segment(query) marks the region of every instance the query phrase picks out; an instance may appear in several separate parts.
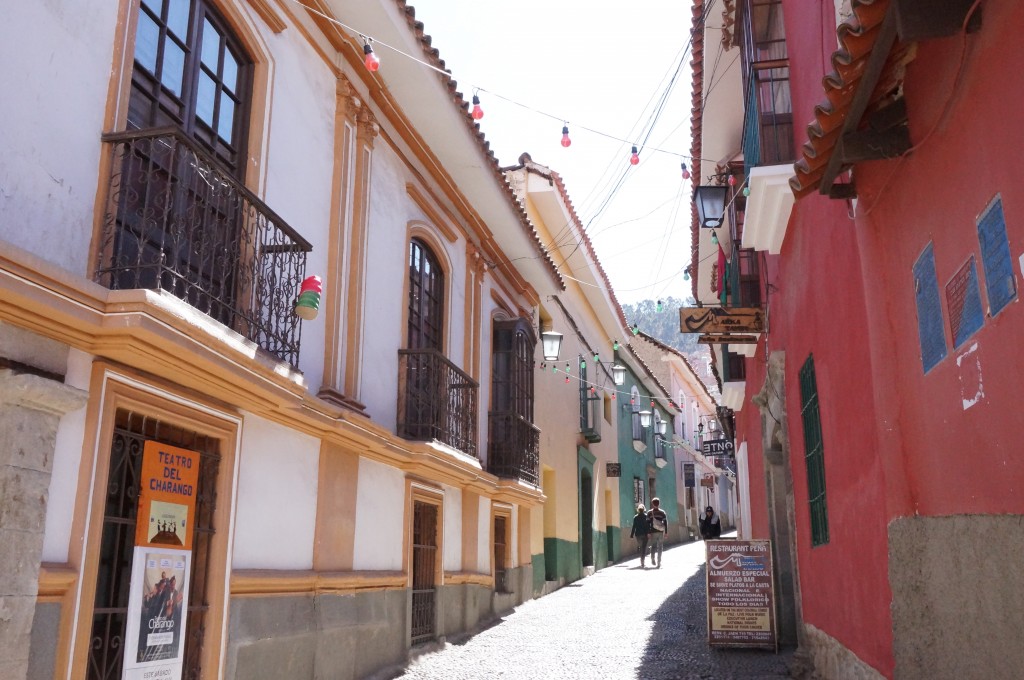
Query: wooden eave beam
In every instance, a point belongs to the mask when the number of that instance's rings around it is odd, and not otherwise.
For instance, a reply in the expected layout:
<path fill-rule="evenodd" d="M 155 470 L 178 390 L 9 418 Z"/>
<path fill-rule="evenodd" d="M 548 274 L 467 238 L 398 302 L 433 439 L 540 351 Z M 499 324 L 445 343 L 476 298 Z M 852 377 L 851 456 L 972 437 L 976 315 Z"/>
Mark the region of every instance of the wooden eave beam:
<path fill-rule="evenodd" d="M 849 108 L 833 152 L 819 184 L 819 192 L 824 195 L 831 195 L 831 189 L 838 175 L 843 171 L 844 139 L 846 135 L 857 130 L 870 101 L 871 96 L 881 76 L 897 36 L 895 3 L 889 5 L 867 64 Z"/>

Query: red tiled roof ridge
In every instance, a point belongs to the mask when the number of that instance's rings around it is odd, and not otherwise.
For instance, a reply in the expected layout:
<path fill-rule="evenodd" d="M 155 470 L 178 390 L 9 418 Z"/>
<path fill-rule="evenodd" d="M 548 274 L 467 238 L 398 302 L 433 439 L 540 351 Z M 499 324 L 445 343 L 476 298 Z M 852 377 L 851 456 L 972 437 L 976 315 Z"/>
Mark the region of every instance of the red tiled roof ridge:
<path fill-rule="evenodd" d="M 702 169 L 699 162 L 702 156 L 703 96 L 704 32 L 702 24 L 698 29 L 697 23 L 704 16 L 704 0 L 694 0 L 692 11 L 691 34 L 691 65 L 692 69 L 691 84 L 691 164 L 695 166 L 691 168 L 691 186 L 694 190 L 698 186 Z M 698 217 L 695 203 L 691 201 L 691 255 L 690 272 L 692 297 L 697 300 L 697 287 L 699 256 L 699 230 Z"/>
<path fill-rule="evenodd" d="M 446 67 L 444 60 L 440 58 L 440 52 L 431 46 L 432 38 L 424 32 L 424 23 L 415 19 L 415 8 L 404 0 L 395 0 L 398 7 L 406 16 L 407 23 L 419 40 L 427 62 L 449 74 L 444 84 L 451 93 L 455 104 L 463 114 L 464 120 L 474 135 L 481 150 L 487 159 L 494 175 L 519 216 L 521 225 L 533 241 L 539 257 L 544 259 L 562 290 L 566 289 L 565 280 L 560 273 L 548 249 L 544 247 L 539 234 L 529 218 L 524 206 L 516 195 L 514 190 L 498 163 L 497 159 L 479 125 L 471 116 L 469 104 L 458 90 L 457 82 Z"/>
<path fill-rule="evenodd" d="M 823 77 L 822 82 L 826 99 L 814 107 L 814 119 L 807 127 L 808 141 L 801 146 L 801 157 L 794 164 L 794 175 L 789 181 L 791 189 L 798 200 L 811 193 L 817 188 L 833 153 L 853 98 L 873 49 L 891 0 L 852 0 L 852 16 L 837 27 L 838 48 L 831 57 L 832 71 Z M 869 110 L 887 98 L 888 94 L 902 82 L 903 69 L 906 63 L 913 58 L 915 45 L 897 43 L 888 56 L 882 74 L 870 98 Z"/>

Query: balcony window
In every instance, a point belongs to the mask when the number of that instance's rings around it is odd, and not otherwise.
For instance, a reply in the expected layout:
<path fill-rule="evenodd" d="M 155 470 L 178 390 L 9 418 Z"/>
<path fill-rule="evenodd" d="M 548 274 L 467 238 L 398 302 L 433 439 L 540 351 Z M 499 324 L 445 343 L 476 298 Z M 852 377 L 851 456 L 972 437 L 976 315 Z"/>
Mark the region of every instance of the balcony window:
<path fill-rule="evenodd" d="M 765 165 L 774 165 L 792 162 L 795 158 L 791 96 L 789 82 L 789 66 L 781 0 L 742 0 L 740 8 L 740 29 L 743 47 L 742 57 L 746 100 L 746 111 L 743 138 L 743 152 L 748 174 L 750 168 Z"/>
<path fill-rule="evenodd" d="M 141 129 L 175 126 L 197 142 L 236 178 L 241 179 L 244 170 L 246 133 L 249 115 L 252 63 L 238 38 L 233 34 L 212 4 L 202 0 L 140 0 L 128 118 L 128 128 Z"/>
<path fill-rule="evenodd" d="M 503 478 L 518 479 L 539 486 L 539 430 L 533 423 L 534 389 L 533 358 L 536 341 L 528 320 L 519 319 L 510 321 L 501 320 L 494 323 L 492 344 L 491 405 L 488 420 L 488 455 L 487 468 L 491 473 Z"/>
<path fill-rule="evenodd" d="M 422 441 L 435 440 L 473 456 L 477 454 L 477 403 L 478 383 L 441 353 L 443 343 L 445 275 L 438 258 L 424 241 L 412 239 L 409 248 L 407 349 L 399 350 L 399 377 L 398 432 L 403 438 Z"/>
<path fill-rule="evenodd" d="M 300 328 L 292 307 L 303 278 L 310 244 L 228 172 L 199 145 L 175 127 L 103 135 L 113 152 L 112 172 L 95 276 L 97 282 L 113 290 L 146 289 L 167 291 L 294 367 L 298 367 Z"/>
<path fill-rule="evenodd" d="M 170 292 L 295 367 L 298 363 L 299 327 L 292 309 L 311 246 L 243 185 L 246 129 L 250 104 L 251 60 L 215 9 L 201 0 L 142 0 L 139 7 L 126 131 L 102 136 L 112 151 L 112 167 L 95 276 L 98 282 L 111 289 L 150 289 Z"/>
<path fill-rule="evenodd" d="M 589 442 L 597 442 L 601 441 L 601 418 L 603 406 L 602 398 L 593 387 L 588 378 L 587 366 L 585 361 L 581 358 L 579 362 L 579 378 L 580 431 Z"/>

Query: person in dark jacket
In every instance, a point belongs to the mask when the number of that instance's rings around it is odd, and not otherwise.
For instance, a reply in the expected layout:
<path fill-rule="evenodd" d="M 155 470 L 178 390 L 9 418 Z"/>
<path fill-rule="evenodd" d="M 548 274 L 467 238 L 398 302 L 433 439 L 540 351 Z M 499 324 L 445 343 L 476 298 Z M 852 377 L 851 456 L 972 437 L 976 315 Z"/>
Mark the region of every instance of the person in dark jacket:
<path fill-rule="evenodd" d="M 706 506 L 705 513 L 700 519 L 700 531 L 701 535 L 704 540 L 719 538 L 721 535 L 721 526 L 719 517 L 711 506 Z"/>
<path fill-rule="evenodd" d="M 645 569 L 645 560 L 647 548 L 648 538 L 650 531 L 650 523 L 643 504 L 637 505 L 637 512 L 634 518 L 631 530 L 630 537 L 637 540 L 641 558 L 641 567 Z"/>

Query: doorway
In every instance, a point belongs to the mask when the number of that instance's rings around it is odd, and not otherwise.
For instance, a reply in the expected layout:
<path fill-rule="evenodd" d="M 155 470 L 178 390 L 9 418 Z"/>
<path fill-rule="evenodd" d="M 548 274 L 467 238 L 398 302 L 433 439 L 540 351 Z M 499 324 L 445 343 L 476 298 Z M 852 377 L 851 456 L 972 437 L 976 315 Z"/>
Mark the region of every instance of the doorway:
<path fill-rule="evenodd" d="M 435 504 L 415 501 L 413 515 L 412 576 L 412 607 L 411 644 L 415 645 L 433 639 L 436 634 L 436 577 L 438 508 Z"/>
<path fill-rule="evenodd" d="M 594 567 L 593 532 L 593 488 L 591 472 L 587 469 L 582 469 L 580 473 L 580 542 L 582 550 L 582 567 Z"/>
<path fill-rule="evenodd" d="M 200 452 L 200 465 L 196 502 L 189 592 L 185 628 L 183 677 L 197 678 L 202 676 L 201 655 L 206 615 L 209 608 L 207 588 L 211 540 L 215 534 L 214 518 L 217 477 L 221 459 L 217 439 L 168 424 L 150 416 L 120 409 L 116 415 L 112 441 L 91 630 L 87 676 L 88 680 L 122 677 L 130 584 L 134 549 L 144 444 L 148 440 Z"/>

